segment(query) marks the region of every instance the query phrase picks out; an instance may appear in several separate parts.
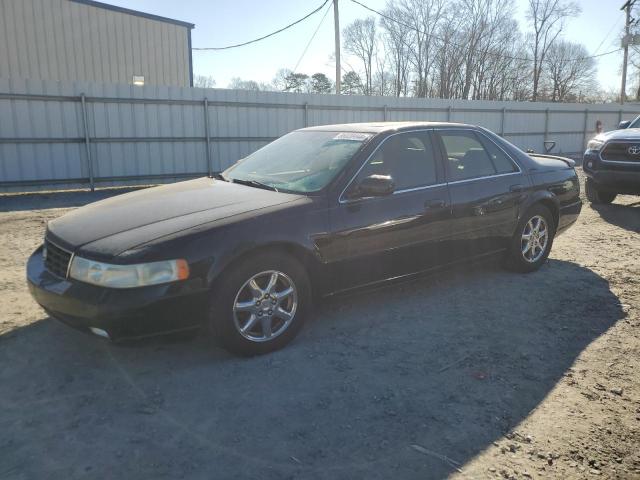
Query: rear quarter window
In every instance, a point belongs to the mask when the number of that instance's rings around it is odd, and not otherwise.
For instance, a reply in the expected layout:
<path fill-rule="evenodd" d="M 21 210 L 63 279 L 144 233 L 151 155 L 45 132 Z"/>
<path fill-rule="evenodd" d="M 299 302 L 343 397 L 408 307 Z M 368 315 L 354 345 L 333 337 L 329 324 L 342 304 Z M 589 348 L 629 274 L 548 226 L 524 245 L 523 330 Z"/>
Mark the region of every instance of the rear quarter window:
<path fill-rule="evenodd" d="M 496 169 L 498 174 L 506 173 L 510 173 L 518 171 L 517 167 L 511 159 L 498 147 L 492 142 L 483 139 L 483 143 Z"/>

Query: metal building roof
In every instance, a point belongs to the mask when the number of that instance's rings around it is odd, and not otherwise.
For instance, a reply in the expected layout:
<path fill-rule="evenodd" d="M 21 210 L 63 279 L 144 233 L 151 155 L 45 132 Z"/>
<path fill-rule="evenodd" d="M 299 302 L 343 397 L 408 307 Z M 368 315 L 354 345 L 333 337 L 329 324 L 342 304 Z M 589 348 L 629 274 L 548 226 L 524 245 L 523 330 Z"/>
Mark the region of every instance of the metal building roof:
<path fill-rule="evenodd" d="M 69 0 L 73 2 L 86 5 L 118 12 L 154 20 L 173 24 L 185 27 L 191 29 L 195 28 L 195 24 L 165 17 L 138 11 L 92 0 Z"/>

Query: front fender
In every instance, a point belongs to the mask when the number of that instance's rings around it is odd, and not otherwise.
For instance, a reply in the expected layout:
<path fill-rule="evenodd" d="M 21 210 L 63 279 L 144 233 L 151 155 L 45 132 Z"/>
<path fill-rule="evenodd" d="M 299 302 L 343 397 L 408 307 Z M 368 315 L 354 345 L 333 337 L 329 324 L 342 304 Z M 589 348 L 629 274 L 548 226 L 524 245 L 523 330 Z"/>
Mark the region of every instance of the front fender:
<path fill-rule="evenodd" d="M 209 286 L 213 285 L 225 270 L 236 261 L 253 253 L 269 249 L 278 249 L 293 256 L 307 268 L 310 277 L 314 277 L 319 274 L 324 263 L 322 255 L 322 240 L 326 235 L 328 225 L 326 209 L 306 210 L 295 212 L 282 212 L 276 215 L 267 215 L 263 217 L 257 217 L 248 222 L 242 222 L 229 228 L 225 232 L 226 241 L 215 241 L 214 258 L 210 265 L 206 275 L 206 281 Z"/>

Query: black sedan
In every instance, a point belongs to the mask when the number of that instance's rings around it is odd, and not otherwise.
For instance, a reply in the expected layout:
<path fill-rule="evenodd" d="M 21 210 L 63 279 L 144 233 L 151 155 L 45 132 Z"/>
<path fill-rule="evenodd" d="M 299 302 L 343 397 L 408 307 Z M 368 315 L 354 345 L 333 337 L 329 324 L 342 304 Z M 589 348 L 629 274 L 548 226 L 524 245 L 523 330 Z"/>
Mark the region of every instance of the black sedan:
<path fill-rule="evenodd" d="M 315 298 L 413 275 L 480 257 L 499 255 L 512 270 L 528 272 L 538 269 L 548 257 L 554 237 L 573 223 L 580 213 L 579 184 L 571 159 L 527 154 L 486 129 L 462 124 L 414 122 L 334 125 L 301 129 L 285 135 L 212 178 L 203 178 L 129 193 L 82 207 L 49 223 L 43 244 L 29 259 L 27 267 L 28 285 L 36 301 L 53 317 L 76 328 L 115 340 L 207 326 L 229 350 L 251 356 L 284 347 L 299 332 Z"/>

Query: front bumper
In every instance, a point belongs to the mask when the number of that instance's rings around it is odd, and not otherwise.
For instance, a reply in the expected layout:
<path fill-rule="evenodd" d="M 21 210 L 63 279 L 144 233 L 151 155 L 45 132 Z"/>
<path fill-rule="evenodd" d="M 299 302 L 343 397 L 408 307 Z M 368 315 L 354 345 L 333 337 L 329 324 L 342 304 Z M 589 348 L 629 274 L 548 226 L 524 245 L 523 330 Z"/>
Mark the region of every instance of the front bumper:
<path fill-rule="evenodd" d="M 93 328 L 105 331 L 113 341 L 148 336 L 195 328 L 201 325 L 206 313 L 207 296 L 198 279 L 153 286 L 127 289 L 104 288 L 73 280 L 59 278 L 45 269 L 41 246 L 30 257 L 27 264 L 27 277 L 29 289 L 36 302 L 42 306 L 49 315 L 74 328 L 88 332 Z"/>
<path fill-rule="evenodd" d="M 640 194 L 640 165 L 628 165 L 606 164 L 601 161 L 598 156 L 591 154 L 585 154 L 583 164 L 583 168 L 585 175 L 593 181 L 598 189 L 621 194 Z"/>

